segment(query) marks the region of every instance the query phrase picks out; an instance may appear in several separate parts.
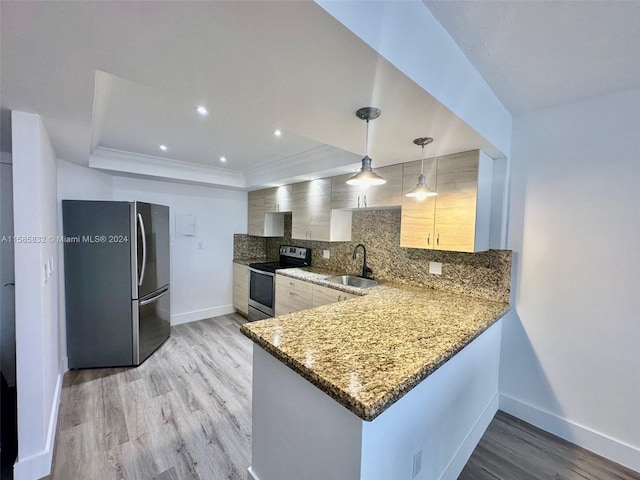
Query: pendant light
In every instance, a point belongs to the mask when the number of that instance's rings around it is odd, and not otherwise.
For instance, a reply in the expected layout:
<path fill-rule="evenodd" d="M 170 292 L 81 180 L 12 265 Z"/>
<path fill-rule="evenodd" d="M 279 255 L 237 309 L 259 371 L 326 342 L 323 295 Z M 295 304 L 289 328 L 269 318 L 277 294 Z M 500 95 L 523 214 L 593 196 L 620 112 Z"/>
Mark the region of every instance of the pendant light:
<path fill-rule="evenodd" d="M 371 159 L 368 155 L 368 143 L 369 121 L 378 118 L 381 112 L 378 108 L 371 107 L 360 108 L 356 113 L 356 116 L 361 119 L 366 121 L 365 157 L 362 160 L 362 165 L 360 171 L 348 179 L 346 183 L 350 185 L 358 185 L 364 187 L 383 184 L 387 181 L 375 173 L 371 166 Z"/>
<path fill-rule="evenodd" d="M 415 198 L 421 201 L 428 197 L 437 195 L 437 193 L 429 188 L 426 184 L 426 178 L 424 175 L 424 146 L 433 142 L 433 138 L 429 137 L 421 137 L 414 140 L 413 143 L 422 147 L 421 172 L 416 187 L 406 194 L 407 197 Z"/>

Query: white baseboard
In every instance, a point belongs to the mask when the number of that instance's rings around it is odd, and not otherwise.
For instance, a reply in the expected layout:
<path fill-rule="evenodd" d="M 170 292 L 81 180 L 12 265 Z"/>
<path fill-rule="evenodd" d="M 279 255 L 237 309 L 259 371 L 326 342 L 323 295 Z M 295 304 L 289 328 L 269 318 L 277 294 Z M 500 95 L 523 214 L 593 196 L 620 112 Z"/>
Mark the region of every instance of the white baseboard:
<path fill-rule="evenodd" d="M 60 370 L 62 373 L 63 376 L 69 369 L 68 366 L 68 356 L 64 356 L 60 361 Z"/>
<path fill-rule="evenodd" d="M 505 412 L 557 436 L 640 473 L 640 448 L 628 444 L 559 416 L 507 395 L 500 394 L 499 408 Z"/>
<path fill-rule="evenodd" d="M 260 480 L 259 478 L 252 469 L 251 465 L 248 469 L 248 473 L 247 480 Z"/>
<path fill-rule="evenodd" d="M 18 460 L 14 466 L 14 480 L 32 480 L 41 478 L 50 474 L 51 468 L 59 409 L 64 371 L 58 375 L 51 411 L 48 427 L 47 439 L 44 451 L 26 458 Z"/>
<path fill-rule="evenodd" d="M 499 400 L 499 396 L 497 392 L 490 400 L 482 412 L 447 466 L 440 478 L 442 480 L 453 479 L 457 479 L 488 427 L 498 410 Z"/>
<path fill-rule="evenodd" d="M 210 308 L 173 315 L 171 315 L 171 325 L 177 325 L 191 322 L 227 314 L 233 313 L 236 311 L 232 304 Z"/>

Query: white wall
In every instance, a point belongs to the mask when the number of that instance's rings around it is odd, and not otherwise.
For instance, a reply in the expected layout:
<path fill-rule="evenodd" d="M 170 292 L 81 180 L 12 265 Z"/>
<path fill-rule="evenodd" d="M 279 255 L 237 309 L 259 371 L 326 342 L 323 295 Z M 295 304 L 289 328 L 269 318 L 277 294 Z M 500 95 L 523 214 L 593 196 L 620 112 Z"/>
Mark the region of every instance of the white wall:
<path fill-rule="evenodd" d="M 16 360 L 18 407 L 18 461 L 14 468 L 15 480 L 39 478 L 49 473 L 53 448 L 63 369 L 59 346 L 58 299 L 58 278 L 53 273 L 58 269 L 58 255 L 55 242 L 48 239 L 57 235 L 56 209 L 57 193 L 55 155 L 41 119 L 38 115 L 13 111 L 12 116 L 14 230 L 16 237 L 36 236 L 45 241 L 34 243 L 15 243 L 16 342 Z M 53 272 L 45 274 L 45 265 L 52 262 Z"/>
<path fill-rule="evenodd" d="M 58 199 L 80 199 L 132 201 L 136 200 L 169 205 L 171 218 L 171 276 L 172 324 L 198 320 L 232 312 L 232 281 L 233 233 L 247 233 L 247 192 L 128 177 L 114 176 L 58 159 Z M 176 214 L 196 215 L 196 237 L 181 237 L 175 235 L 175 222 Z M 64 320 L 64 290 L 61 286 L 61 315 Z M 63 253 L 60 245 L 61 259 Z"/>
<path fill-rule="evenodd" d="M 521 116 L 514 121 L 509 247 L 514 250 L 513 299 L 514 311 L 505 319 L 501 373 L 501 408 L 564 438 L 640 471 L 640 297 L 638 290 L 640 280 L 640 90 L 632 90 Z"/>
<path fill-rule="evenodd" d="M 172 325 L 233 312 L 232 299 L 233 233 L 247 233 L 247 192 L 126 177 L 113 177 L 113 196 L 114 200 L 137 200 L 170 206 L 171 236 L 171 295 Z M 176 215 L 196 215 L 196 230 L 195 237 L 176 236 L 175 227 Z"/>
<path fill-rule="evenodd" d="M 0 245 L 0 369 L 10 387 L 15 385 L 16 376 L 15 371 L 15 302 L 14 287 L 9 284 L 14 283 L 14 248 L 12 242 L 3 241 Z M 2 151 L 0 161 L 0 238 L 13 237 L 13 198 L 11 154 Z"/>
<path fill-rule="evenodd" d="M 315 0 L 317 4 L 325 10 L 390 62 L 403 73 L 453 112 L 508 157 L 511 149 L 511 116 L 450 35 L 436 19 L 425 4 L 418 0 L 398 2 L 350 1 Z M 496 156 L 495 152 L 486 152 Z"/>

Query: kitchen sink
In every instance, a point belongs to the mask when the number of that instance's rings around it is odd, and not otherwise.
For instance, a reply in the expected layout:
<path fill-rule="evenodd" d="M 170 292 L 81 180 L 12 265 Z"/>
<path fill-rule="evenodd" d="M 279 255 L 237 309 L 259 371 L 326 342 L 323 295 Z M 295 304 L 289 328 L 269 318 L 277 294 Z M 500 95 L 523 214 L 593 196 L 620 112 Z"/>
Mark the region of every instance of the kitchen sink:
<path fill-rule="evenodd" d="M 339 276 L 334 276 L 324 279 L 329 282 L 344 285 L 360 288 L 369 288 L 378 284 L 375 280 L 367 279 L 360 277 L 348 275 L 343 275 Z"/>

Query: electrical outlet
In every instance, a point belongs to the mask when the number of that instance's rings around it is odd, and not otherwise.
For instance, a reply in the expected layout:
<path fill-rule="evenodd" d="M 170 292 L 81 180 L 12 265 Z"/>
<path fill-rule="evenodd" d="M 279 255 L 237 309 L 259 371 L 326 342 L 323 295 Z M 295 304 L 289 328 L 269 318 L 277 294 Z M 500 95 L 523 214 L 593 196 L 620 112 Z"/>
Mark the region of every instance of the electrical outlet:
<path fill-rule="evenodd" d="M 329 259 L 330 257 L 330 250 L 323 250 L 323 258 L 325 259 Z"/>
<path fill-rule="evenodd" d="M 421 470 L 422 462 L 422 449 L 420 448 L 414 453 L 413 457 L 413 461 L 412 478 L 414 478 L 418 475 Z"/>
<path fill-rule="evenodd" d="M 429 262 L 429 273 L 432 274 L 441 275 L 442 273 L 442 263 L 438 262 Z"/>

